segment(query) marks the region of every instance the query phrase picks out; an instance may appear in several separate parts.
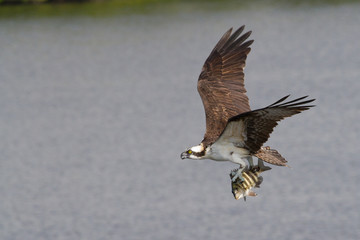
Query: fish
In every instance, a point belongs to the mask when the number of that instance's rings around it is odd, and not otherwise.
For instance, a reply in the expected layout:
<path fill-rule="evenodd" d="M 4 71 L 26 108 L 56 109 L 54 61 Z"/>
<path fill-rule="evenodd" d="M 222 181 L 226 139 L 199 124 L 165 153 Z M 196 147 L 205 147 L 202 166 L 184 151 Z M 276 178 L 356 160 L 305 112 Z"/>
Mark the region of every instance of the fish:
<path fill-rule="evenodd" d="M 269 167 L 264 165 L 263 161 L 260 159 L 258 159 L 258 165 L 246 169 L 242 172 L 242 176 L 244 180 L 239 179 L 238 177 L 235 181 L 231 181 L 232 191 L 233 194 L 235 199 L 237 200 L 244 197 L 244 201 L 246 201 L 246 197 L 249 196 L 256 196 L 257 194 L 251 190 L 254 188 L 259 188 L 263 180 L 263 177 L 259 175 L 263 172 L 272 169 Z M 238 170 L 239 169 L 235 169 L 230 172 L 230 177 L 232 180 Z"/>

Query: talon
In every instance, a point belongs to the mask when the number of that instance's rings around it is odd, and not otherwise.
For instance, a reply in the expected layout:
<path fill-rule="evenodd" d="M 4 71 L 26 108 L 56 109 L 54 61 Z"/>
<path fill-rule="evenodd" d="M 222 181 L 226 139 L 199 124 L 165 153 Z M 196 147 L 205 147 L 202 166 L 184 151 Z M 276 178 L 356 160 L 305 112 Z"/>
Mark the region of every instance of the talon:
<path fill-rule="evenodd" d="M 242 181 L 240 182 L 244 181 L 244 178 L 242 176 L 242 169 L 238 169 L 237 171 L 232 178 L 232 182 L 236 182 L 237 178 L 238 178 Z"/>
<path fill-rule="evenodd" d="M 246 181 L 245 180 L 242 176 L 243 175 L 239 176 L 239 178 L 241 181 L 242 182 Z"/>
<path fill-rule="evenodd" d="M 236 178 L 238 177 L 234 176 L 232 179 L 232 182 L 236 182 Z"/>

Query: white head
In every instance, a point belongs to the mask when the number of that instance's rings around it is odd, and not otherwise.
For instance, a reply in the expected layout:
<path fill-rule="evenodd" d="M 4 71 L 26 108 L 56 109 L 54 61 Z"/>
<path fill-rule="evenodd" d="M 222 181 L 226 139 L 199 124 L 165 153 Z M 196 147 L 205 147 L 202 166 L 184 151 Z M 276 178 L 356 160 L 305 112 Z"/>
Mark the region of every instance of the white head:
<path fill-rule="evenodd" d="M 184 159 L 188 158 L 189 159 L 203 159 L 205 155 L 205 149 L 203 145 L 204 144 L 200 144 L 196 146 L 194 146 L 181 153 L 181 158 Z"/>

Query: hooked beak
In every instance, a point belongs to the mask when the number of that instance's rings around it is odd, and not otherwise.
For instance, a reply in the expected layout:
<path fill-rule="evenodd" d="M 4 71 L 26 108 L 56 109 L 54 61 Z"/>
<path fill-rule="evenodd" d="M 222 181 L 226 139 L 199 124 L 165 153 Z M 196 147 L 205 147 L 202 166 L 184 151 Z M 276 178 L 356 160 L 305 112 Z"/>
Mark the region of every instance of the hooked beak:
<path fill-rule="evenodd" d="M 182 160 L 188 158 L 189 154 L 188 156 L 188 153 L 184 152 L 181 153 L 181 158 Z"/>

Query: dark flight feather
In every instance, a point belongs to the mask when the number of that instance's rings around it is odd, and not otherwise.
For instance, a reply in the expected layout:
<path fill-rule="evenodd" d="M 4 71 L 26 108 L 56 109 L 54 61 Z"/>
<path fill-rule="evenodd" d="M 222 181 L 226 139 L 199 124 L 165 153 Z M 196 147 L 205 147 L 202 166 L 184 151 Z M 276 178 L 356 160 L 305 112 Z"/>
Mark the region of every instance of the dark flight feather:
<path fill-rule="evenodd" d="M 251 32 L 248 32 L 240 36 L 244 29 L 244 25 L 231 34 L 232 28 L 227 31 L 221 38 L 214 48 L 205 62 L 198 80 L 198 91 L 201 97 L 204 106 L 206 117 L 206 131 L 202 143 L 206 146 L 215 142 L 224 130 L 229 119 L 242 113 L 250 111 L 249 100 L 246 94 L 246 90 L 244 84 L 244 69 L 247 56 L 251 50 L 249 47 L 253 42 L 253 40 L 243 42 L 250 36 Z"/>
<path fill-rule="evenodd" d="M 242 121 L 245 125 L 246 132 L 245 147 L 249 149 L 251 154 L 255 154 L 268 139 L 273 130 L 278 123 L 278 122 L 287 117 L 297 114 L 314 106 L 315 105 L 304 105 L 316 100 L 312 99 L 303 101 L 307 96 L 283 103 L 283 101 L 287 99 L 287 96 L 264 108 L 259 109 L 240 114 L 229 119 L 229 122 L 238 121 Z M 241 133 L 237 133 L 240 135 Z"/>

